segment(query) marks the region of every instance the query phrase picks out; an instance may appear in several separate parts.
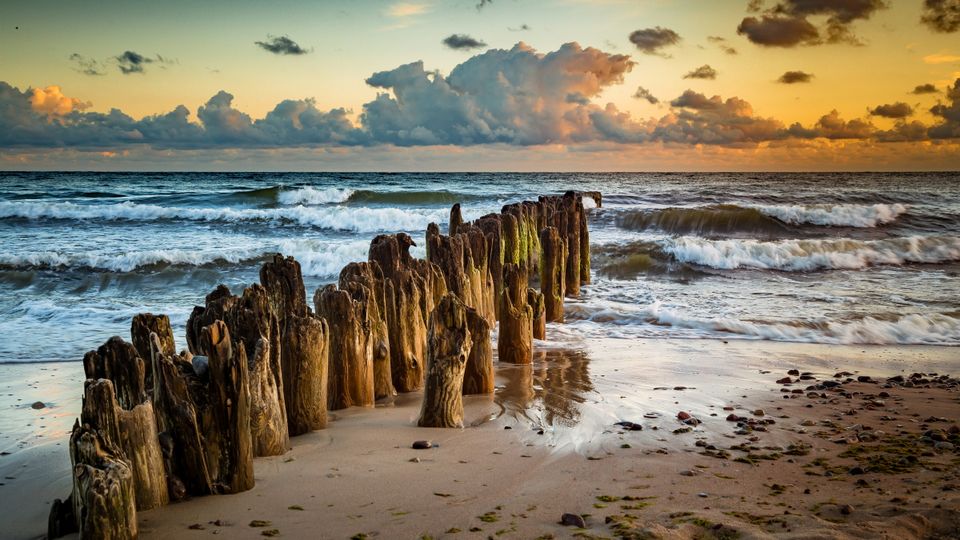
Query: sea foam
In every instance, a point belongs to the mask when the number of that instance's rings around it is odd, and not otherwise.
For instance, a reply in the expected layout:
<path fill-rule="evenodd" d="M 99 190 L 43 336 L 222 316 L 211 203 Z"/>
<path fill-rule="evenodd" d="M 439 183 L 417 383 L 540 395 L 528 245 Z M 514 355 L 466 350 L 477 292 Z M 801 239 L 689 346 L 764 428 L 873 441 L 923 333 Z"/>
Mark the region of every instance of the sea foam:
<path fill-rule="evenodd" d="M 897 218 L 908 211 L 908 207 L 903 204 L 879 204 L 867 205 L 845 204 L 834 205 L 753 205 L 747 206 L 757 210 L 764 214 L 790 224 L 806 224 L 826 226 L 843 226 L 863 228 L 869 228 L 894 222 Z"/>

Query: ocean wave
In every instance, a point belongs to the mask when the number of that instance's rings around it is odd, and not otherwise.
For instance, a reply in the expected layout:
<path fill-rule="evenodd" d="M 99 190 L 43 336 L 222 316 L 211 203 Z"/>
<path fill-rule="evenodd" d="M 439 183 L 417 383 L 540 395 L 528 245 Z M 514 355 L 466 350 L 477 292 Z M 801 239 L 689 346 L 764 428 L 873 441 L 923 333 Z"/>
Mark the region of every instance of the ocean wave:
<path fill-rule="evenodd" d="M 960 319 L 939 313 L 902 315 L 889 320 L 871 317 L 845 321 L 766 321 L 744 320 L 731 317 L 703 318 L 684 314 L 657 301 L 647 306 L 607 305 L 598 307 L 585 304 L 570 304 L 567 308 L 567 318 L 574 326 L 580 321 L 614 326 L 649 325 L 690 331 L 694 336 L 719 338 L 731 335 L 763 340 L 836 344 L 866 344 L 889 345 L 898 344 L 921 345 L 960 345 Z"/>
<path fill-rule="evenodd" d="M 785 240 L 765 242 L 752 239 L 736 240 L 712 240 L 690 237 L 672 238 L 664 241 L 663 250 L 680 262 L 722 269 L 753 268 L 786 271 L 808 271 L 832 269 L 860 269 L 877 265 L 901 265 L 907 263 L 926 263 L 933 264 L 960 261 L 960 237 L 942 236 L 912 236 L 879 240 L 832 239 L 812 240 Z"/>
<path fill-rule="evenodd" d="M 105 221 L 144 221 L 173 220 L 211 222 L 285 222 L 307 227 L 365 233 L 385 231 L 422 230 L 432 221 L 445 222 L 447 218 L 447 210 L 408 210 L 395 208 L 341 207 L 314 208 L 300 205 L 291 207 L 262 209 L 168 207 L 150 204 L 137 204 L 129 201 L 111 205 L 83 205 L 70 202 L 47 203 L 43 202 L 18 202 L 0 201 L 0 219 L 16 218 L 33 220 L 52 219 Z"/>
<path fill-rule="evenodd" d="M 735 233 L 749 234 L 753 236 L 780 236 L 791 233 L 791 229 L 784 223 L 777 219 L 766 215 L 759 210 L 732 205 L 714 205 L 691 208 L 681 207 L 633 211 L 625 213 L 617 218 L 617 225 L 622 228 L 633 230 L 657 230 L 676 235 L 723 235 Z"/>
<path fill-rule="evenodd" d="M 355 193 L 353 190 L 345 188 L 321 188 L 306 187 L 287 191 L 279 191 L 277 194 L 277 200 L 280 204 L 292 206 L 295 205 L 310 205 L 333 204 L 342 203 L 348 201 Z"/>
<path fill-rule="evenodd" d="M 354 203 L 417 205 L 448 205 L 478 201 L 485 198 L 478 195 L 443 190 L 401 191 L 388 191 L 358 190 L 349 195 L 348 202 Z"/>
<path fill-rule="evenodd" d="M 773 217 L 785 223 L 792 224 L 806 224 L 826 226 L 842 226 L 864 228 L 870 228 L 894 222 L 900 216 L 908 211 L 908 207 L 903 204 L 876 204 L 868 205 L 846 204 L 834 205 L 751 205 L 747 208 L 755 209 L 765 215 Z"/>
<path fill-rule="evenodd" d="M 277 253 L 294 257 L 301 265 L 303 275 L 317 277 L 338 276 L 342 268 L 351 262 L 368 260 L 369 239 L 340 243 L 310 239 L 282 239 L 275 243 L 248 248 L 215 250 L 179 249 L 152 250 L 114 254 L 97 254 L 93 253 L 73 254 L 53 251 L 33 252 L 14 255 L 0 253 L 0 269 L 14 270 L 57 269 L 88 270 L 114 272 L 129 272 L 158 269 L 162 267 L 173 266 L 198 268 L 203 267 L 262 263 Z M 416 257 L 425 257 L 425 245 L 411 247 L 411 254 Z"/>

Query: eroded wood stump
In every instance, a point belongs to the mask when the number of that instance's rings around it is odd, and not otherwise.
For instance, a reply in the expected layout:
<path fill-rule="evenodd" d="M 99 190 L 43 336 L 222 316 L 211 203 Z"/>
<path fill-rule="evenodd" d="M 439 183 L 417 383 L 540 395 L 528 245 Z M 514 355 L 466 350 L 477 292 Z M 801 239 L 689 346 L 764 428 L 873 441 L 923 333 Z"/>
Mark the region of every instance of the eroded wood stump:
<path fill-rule="evenodd" d="M 312 431 L 325 428 L 327 423 L 327 403 L 329 332 L 328 326 L 325 320 L 312 316 L 292 316 L 287 319 L 286 329 L 283 335 L 282 355 L 283 391 L 284 389 L 289 435 L 294 436 Z"/>
<path fill-rule="evenodd" d="M 430 319 L 427 372 L 424 395 L 418 426 L 423 427 L 463 427 L 463 407 L 462 400 L 464 371 L 470 351 L 471 339 L 465 306 L 454 294 L 448 294 L 441 299 Z"/>
<path fill-rule="evenodd" d="M 564 298 L 565 276 L 566 246 L 557 229 L 553 226 L 544 228 L 541 232 L 542 259 L 540 269 L 540 286 L 544 298 L 545 320 L 549 322 L 562 322 L 564 318 Z"/>
<path fill-rule="evenodd" d="M 305 289 L 300 264 L 292 257 L 285 257 L 277 253 L 272 261 L 265 263 L 260 269 L 260 281 L 267 291 L 275 314 L 281 319 L 281 323 L 289 316 L 305 316 L 308 312 Z"/>
<path fill-rule="evenodd" d="M 355 301 L 347 291 L 338 290 L 335 285 L 330 285 L 318 290 L 314 297 L 316 314 L 327 321 L 329 333 L 327 404 L 329 410 L 336 410 L 356 406 L 368 407 L 374 405 L 374 386 L 373 359 L 370 336 L 370 330 L 366 308 L 371 299 L 367 298 L 363 303 Z"/>
<path fill-rule="evenodd" d="M 128 410 L 143 402 L 147 397 L 145 382 L 147 368 L 145 362 L 138 354 L 136 348 L 115 335 L 95 351 L 88 352 L 84 357 L 83 361 L 85 374 L 87 379 L 108 379 L 112 381 L 118 401 L 123 408 Z"/>
<path fill-rule="evenodd" d="M 533 312 L 528 300 L 525 271 L 515 264 L 509 263 L 504 265 L 503 272 L 503 280 L 504 290 L 500 300 L 500 326 L 498 338 L 498 357 L 501 362 L 520 364 L 528 364 L 532 362 Z"/>
<path fill-rule="evenodd" d="M 350 293 L 352 299 L 366 303 L 367 323 L 371 329 L 369 336 L 373 359 L 374 383 L 374 396 L 377 400 L 397 395 L 392 380 L 390 349 L 390 341 L 386 316 L 386 284 L 378 263 L 372 262 L 349 263 L 340 273 L 339 282 L 340 288 Z"/>
<path fill-rule="evenodd" d="M 542 340 L 546 338 L 544 298 L 543 294 L 532 288 L 528 288 L 527 295 L 527 302 L 532 311 L 532 338 Z"/>
<path fill-rule="evenodd" d="M 73 467 L 73 492 L 71 496 L 81 538 L 112 539 L 134 539 L 138 534 L 134 477 L 131 468 L 118 449 L 103 438 L 98 431 L 78 423 L 74 427 L 70 442 L 70 450 Z"/>
<path fill-rule="evenodd" d="M 466 312 L 467 324 L 470 332 L 471 340 L 470 351 L 464 371 L 463 380 L 463 394 L 482 394 L 493 393 L 495 388 L 493 357 L 491 338 L 491 323 L 476 310 L 467 307 Z"/>
<path fill-rule="evenodd" d="M 155 315 L 151 313 L 142 313 L 134 316 L 131 323 L 131 341 L 139 356 L 145 363 L 145 387 L 148 392 L 152 392 L 153 384 L 152 369 L 149 363 L 151 346 L 149 337 L 151 333 L 156 333 L 166 354 L 176 354 L 176 346 L 173 332 L 168 316 L 163 314 Z"/>

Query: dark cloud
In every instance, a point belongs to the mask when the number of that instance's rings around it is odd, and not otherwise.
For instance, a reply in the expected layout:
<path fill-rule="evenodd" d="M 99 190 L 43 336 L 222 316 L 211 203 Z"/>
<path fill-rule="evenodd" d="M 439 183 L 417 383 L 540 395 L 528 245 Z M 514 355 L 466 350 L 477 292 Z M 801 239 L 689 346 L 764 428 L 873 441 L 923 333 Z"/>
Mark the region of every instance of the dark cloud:
<path fill-rule="evenodd" d="M 255 41 L 254 43 L 261 48 L 269 52 L 280 55 L 303 55 L 309 53 L 310 51 L 302 47 L 287 36 L 272 36 L 268 35 L 267 41 Z"/>
<path fill-rule="evenodd" d="M 669 46 L 676 45 L 681 41 L 681 37 L 673 30 L 657 26 L 657 27 L 638 30 L 634 31 L 629 35 L 629 39 L 639 50 L 645 54 L 662 54 L 661 49 Z"/>
<path fill-rule="evenodd" d="M 953 87 L 948 88 L 946 92 L 947 103 L 939 103 L 930 109 L 931 114 L 932 114 L 940 119 L 940 123 L 935 125 L 930 128 L 928 133 L 930 138 L 937 139 L 960 138 L 960 78 L 955 80 Z"/>
<path fill-rule="evenodd" d="M 492 5 L 493 1 L 494 0 L 479 0 L 476 4 L 476 6 L 475 6 L 478 11 L 489 5 Z"/>
<path fill-rule="evenodd" d="M 921 21 L 934 31 L 944 33 L 952 33 L 960 29 L 960 0 L 924 0 L 923 11 Z"/>
<path fill-rule="evenodd" d="M 851 26 L 855 21 L 868 19 L 876 12 L 889 6 L 885 0 L 783 0 L 764 12 L 760 17 L 745 17 L 738 27 L 738 33 L 744 35 L 753 42 L 759 45 L 789 47 L 803 44 L 810 45 L 825 43 L 845 43 L 860 44 L 859 40 L 853 33 Z M 822 30 L 809 21 L 809 17 L 827 17 Z M 749 7 L 760 7 L 752 2 Z"/>
<path fill-rule="evenodd" d="M 642 87 L 638 87 L 636 91 L 633 95 L 634 98 L 639 99 L 643 99 L 651 104 L 655 105 L 659 103 L 659 99 L 652 95 L 650 91 Z"/>
<path fill-rule="evenodd" d="M 757 13 L 763 10 L 764 0 L 749 0 L 747 6 L 746 11 L 750 13 Z"/>
<path fill-rule="evenodd" d="M 814 44 L 820 42 L 820 34 L 816 27 L 804 18 L 800 17 L 789 17 L 762 15 L 761 18 L 749 17 L 744 18 L 737 29 L 737 33 L 745 36 L 752 42 L 761 46 L 780 47 L 791 47 L 801 44 Z"/>
<path fill-rule="evenodd" d="M 707 39 L 710 42 L 714 44 L 724 52 L 729 55 L 734 55 L 738 54 L 737 49 L 731 46 L 725 38 L 717 36 L 708 36 Z"/>
<path fill-rule="evenodd" d="M 105 67 L 102 63 L 92 58 L 86 57 L 78 53 L 74 53 L 69 56 L 69 60 L 75 64 L 74 70 L 80 73 L 91 76 L 101 76 L 106 74 Z"/>
<path fill-rule="evenodd" d="M 138 53 L 129 50 L 114 58 L 117 63 L 118 67 L 123 74 L 144 73 L 144 65 L 155 62 L 153 58 L 145 57 Z"/>
<path fill-rule="evenodd" d="M 705 64 L 687 73 L 683 78 L 686 79 L 705 79 L 712 80 L 716 79 L 718 72 L 710 66 Z"/>
<path fill-rule="evenodd" d="M 917 95 L 939 93 L 935 85 L 930 83 L 925 84 L 917 85 L 911 93 Z"/>
<path fill-rule="evenodd" d="M 835 139 L 868 139 L 875 130 L 874 126 L 867 121 L 858 119 L 847 121 L 841 118 L 838 111 L 832 110 L 829 114 L 822 116 L 812 128 L 805 128 L 798 123 L 792 124 L 788 130 L 789 134 L 794 137 L 808 139 L 820 138 Z"/>
<path fill-rule="evenodd" d="M 912 107 L 906 103 L 902 102 L 896 102 L 896 103 L 880 105 L 869 110 L 871 115 L 894 119 L 902 119 L 912 115 L 913 111 Z"/>
<path fill-rule="evenodd" d="M 788 84 L 807 83 L 811 81 L 814 76 L 815 75 L 801 71 L 787 71 L 777 79 L 777 82 L 784 84 Z"/>
<path fill-rule="evenodd" d="M 456 50 L 470 50 L 485 47 L 486 43 L 482 41 L 465 34 L 452 34 L 444 39 L 442 43 L 449 48 Z"/>

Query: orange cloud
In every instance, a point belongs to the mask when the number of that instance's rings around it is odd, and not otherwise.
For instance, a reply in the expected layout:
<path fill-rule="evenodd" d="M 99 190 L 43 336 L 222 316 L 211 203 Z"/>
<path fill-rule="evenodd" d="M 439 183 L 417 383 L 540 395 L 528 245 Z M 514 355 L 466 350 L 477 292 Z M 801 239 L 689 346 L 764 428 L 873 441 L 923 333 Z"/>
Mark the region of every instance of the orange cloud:
<path fill-rule="evenodd" d="M 75 110 L 85 110 L 93 105 L 89 102 L 84 102 L 79 99 L 65 96 L 62 92 L 60 87 L 56 85 L 52 85 L 45 88 L 36 88 L 32 90 L 32 94 L 29 99 L 33 110 L 51 116 L 60 116 L 65 115 Z"/>

